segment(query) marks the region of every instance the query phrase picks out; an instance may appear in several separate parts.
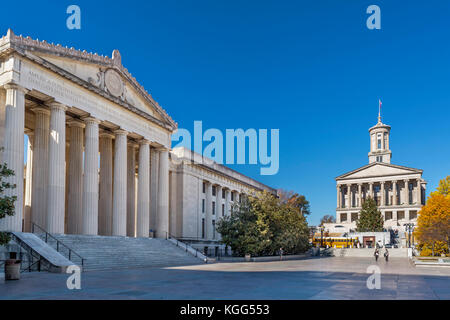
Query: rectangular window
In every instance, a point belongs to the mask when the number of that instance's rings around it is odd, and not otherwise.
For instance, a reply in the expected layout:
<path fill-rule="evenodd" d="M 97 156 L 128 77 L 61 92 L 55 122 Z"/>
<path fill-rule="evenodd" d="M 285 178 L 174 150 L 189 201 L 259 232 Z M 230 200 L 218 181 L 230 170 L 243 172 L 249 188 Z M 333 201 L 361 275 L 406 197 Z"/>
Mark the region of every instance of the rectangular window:
<path fill-rule="evenodd" d="M 226 215 L 225 214 L 225 204 L 222 204 L 222 216 Z"/>
<path fill-rule="evenodd" d="M 225 199 L 226 195 L 226 190 L 224 189 L 222 189 L 222 199 Z"/>
<path fill-rule="evenodd" d="M 206 184 L 204 181 L 202 187 L 202 192 L 205 193 L 206 191 Z"/>
<path fill-rule="evenodd" d="M 202 199 L 202 213 L 205 213 L 205 199 Z"/>
<path fill-rule="evenodd" d="M 215 220 L 212 220 L 213 234 L 213 239 L 215 239 L 216 235 L 216 233 Z"/>
<path fill-rule="evenodd" d="M 203 217 L 202 222 L 202 238 L 205 238 L 205 220 Z"/>
<path fill-rule="evenodd" d="M 212 204 L 212 214 L 215 215 L 215 210 L 216 206 L 215 205 L 215 201 L 213 201 Z"/>
<path fill-rule="evenodd" d="M 234 192 L 231 192 L 231 201 L 234 201 Z"/>
<path fill-rule="evenodd" d="M 216 186 L 212 186 L 212 195 L 215 196 L 216 196 Z"/>

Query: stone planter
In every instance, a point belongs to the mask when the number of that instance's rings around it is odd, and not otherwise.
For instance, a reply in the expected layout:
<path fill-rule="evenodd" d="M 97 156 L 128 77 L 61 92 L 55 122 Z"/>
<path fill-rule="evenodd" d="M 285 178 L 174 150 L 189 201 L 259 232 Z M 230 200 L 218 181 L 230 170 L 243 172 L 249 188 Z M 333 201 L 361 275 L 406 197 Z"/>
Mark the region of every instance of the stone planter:
<path fill-rule="evenodd" d="M 246 254 L 245 256 L 245 260 L 246 262 L 250 262 L 251 260 L 251 255 L 250 254 Z"/>
<path fill-rule="evenodd" d="M 5 280 L 19 280 L 20 278 L 20 272 L 21 260 L 13 259 L 9 259 L 5 261 Z"/>

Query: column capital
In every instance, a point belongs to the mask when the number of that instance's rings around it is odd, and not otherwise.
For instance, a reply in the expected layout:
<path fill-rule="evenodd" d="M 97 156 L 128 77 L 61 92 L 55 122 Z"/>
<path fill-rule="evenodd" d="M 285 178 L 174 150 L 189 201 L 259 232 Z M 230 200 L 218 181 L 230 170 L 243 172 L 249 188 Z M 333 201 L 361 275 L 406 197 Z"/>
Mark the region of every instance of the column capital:
<path fill-rule="evenodd" d="M 112 132 L 116 135 L 126 135 L 124 136 L 128 135 L 128 131 L 127 131 L 123 129 L 118 129 L 116 130 L 115 130 Z"/>
<path fill-rule="evenodd" d="M 26 128 L 25 127 L 24 133 L 29 136 L 34 136 L 34 131 L 30 129 Z"/>
<path fill-rule="evenodd" d="M 48 108 L 42 107 L 35 107 L 30 110 L 36 114 L 41 114 L 50 115 L 50 110 Z"/>
<path fill-rule="evenodd" d="M 89 125 L 96 124 L 100 124 L 101 122 L 100 120 L 93 117 L 86 117 L 82 119 L 86 124 L 91 124 Z"/>
<path fill-rule="evenodd" d="M 48 105 L 50 108 L 51 109 L 56 109 L 65 111 L 67 110 L 67 106 L 61 103 L 57 102 L 53 101 L 55 102 L 52 102 L 48 103 Z"/>
<path fill-rule="evenodd" d="M 101 131 L 99 135 L 100 138 L 104 138 L 113 139 L 115 137 L 114 134 L 110 133 L 112 132 L 106 131 Z"/>
<path fill-rule="evenodd" d="M 20 85 L 13 82 L 9 82 L 3 86 L 6 90 L 16 90 L 22 92 L 24 94 L 28 93 L 29 91 L 29 90 L 21 86 Z"/>
<path fill-rule="evenodd" d="M 149 145 L 152 143 L 148 140 L 146 139 L 142 139 L 138 141 L 138 144 L 141 145 Z"/>
<path fill-rule="evenodd" d="M 82 121 L 78 119 L 73 119 L 69 121 L 68 122 L 69 127 L 76 127 L 85 128 L 85 123 Z"/>

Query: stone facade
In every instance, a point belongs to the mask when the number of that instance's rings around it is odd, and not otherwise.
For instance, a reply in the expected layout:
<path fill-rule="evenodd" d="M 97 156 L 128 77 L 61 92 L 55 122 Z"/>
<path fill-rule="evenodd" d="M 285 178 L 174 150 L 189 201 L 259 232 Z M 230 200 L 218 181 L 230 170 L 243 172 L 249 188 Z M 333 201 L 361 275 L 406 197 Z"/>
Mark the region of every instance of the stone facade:
<path fill-rule="evenodd" d="M 219 213 L 228 212 L 233 195 L 264 189 L 274 190 L 223 166 L 215 164 L 177 164 L 173 159 L 186 157 L 188 150 L 170 150 L 172 134 L 178 126 L 167 113 L 122 65 L 120 53 L 115 49 L 111 58 L 18 36 L 8 29 L 7 35 L 0 39 L 0 144 L 4 149 L 0 157 L 16 174 L 7 180 L 17 185 L 16 189 L 6 191 L 11 195 L 17 195 L 14 216 L 0 220 L 0 230 L 30 232 L 34 224 L 54 234 L 68 234 L 106 235 L 147 237 L 152 235 L 163 238 L 171 233 L 178 237 L 201 237 L 201 219 L 205 219 L 205 239 L 219 239 L 212 226 Z M 210 193 L 206 212 L 201 215 L 199 209 L 203 181 L 208 181 L 208 190 L 216 189 L 217 195 Z M 24 160 L 24 134 L 28 135 L 28 151 Z M 222 190 L 227 200 L 220 197 Z M 218 208 L 212 208 L 212 203 L 216 203 Z M 225 206 L 224 212 L 218 203 Z"/>
<path fill-rule="evenodd" d="M 422 179 L 423 170 L 390 164 L 392 153 L 389 147 L 390 126 L 382 123 L 380 114 L 377 124 L 369 129 L 370 141 L 369 164 L 340 176 L 336 178 L 337 195 L 336 226 L 343 226 L 342 230 L 346 231 L 356 228 L 356 221 L 359 217 L 359 212 L 364 201 L 369 197 L 375 199 L 385 221 L 385 228 L 404 231 L 404 223 L 412 223 L 416 224 L 418 212 L 425 203 L 426 193 L 426 181 Z"/>
<path fill-rule="evenodd" d="M 242 196 L 265 190 L 276 195 L 276 190 L 237 172 L 225 166 L 216 163 L 190 150 L 180 147 L 172 150 L 170 154 L 171 159 L 169 179 L 170 193 L 169 209 L 170 215 L 170 233 L 176 238 L 199 244 L 217 244 L 221 237 L 215 230 L 215 224 L 221 217 L 229 215 L 233 204 L 239 202 Z"/>

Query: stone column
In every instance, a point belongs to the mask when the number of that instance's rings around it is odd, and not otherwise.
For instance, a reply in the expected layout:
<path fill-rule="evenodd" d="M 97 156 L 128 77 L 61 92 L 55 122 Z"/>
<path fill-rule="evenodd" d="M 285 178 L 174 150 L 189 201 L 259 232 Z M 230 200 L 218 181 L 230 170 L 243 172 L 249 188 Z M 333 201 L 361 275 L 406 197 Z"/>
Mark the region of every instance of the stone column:
<path fill-rule="evenodd" d="M 33 108 L 32 110 L 35 114 L 35 122 L 33 156 L 33 162 L 32 166 L 35 168 L 40 168 L 33 171 L 32 184 L 32 189 L 31 210 L 32 222 L 42 228 L 46 228 L 47 200 L 48 174 L 48 161 L 49 139 L 50 110 L 40 107 L 38 108 Z"/>
<path fill-rule="evenodd" d="M 416 202 L 417 204 L 421 204 L 421 180 L 419 179 L 417 179 L 417 184 L 416 193 L 417 191 L 416 198 Z"/>
<path fill-rule="evenodd" d="M 154 232 L 156 228 L 156 224 L 158 213 L 157 215 L 158 209 L 158 199 L 159 177 L 159 153 L 156 148 L 151 148 L 150 153 L 151 169 L 150 167 L 151 172 L 150 192 L 150 228 Z"/>
<path fill-rule="evenodd" d="M 379 184 L 381 184 L 380 193 L 381 191 L 381 202 L 380 206 L 385 206 L 385 182 L 383 181 Z"/>
<path fill-rule="evenodd" d="M 82 121 L 76 120 L 72 120 L 69 124 L 70 132 L 69 161 L 69 166 L 68 170 L 69 175 L 68 182 L 68 200 L 67 204 L 68 216 L 68 225 L 67 232 L 70 234 L 81 234 L 82 230 L 83 210 L 82 212 L 83 198 L 83 156 L 84 132 L 83 132 L 85 125 Z"/>
<path fill-rule="evenodd" d="M 358 207 L 362 207 L 362 184 L 360 183 L 358 183 Z"/>
<path fill-rule="evenodd" d="M 222 187 L 220 186 L 216 186 L 216 220 L 217 222 L 218 218 L 222 216 Z"/>
<path fill-rule="evenodd" d="M 408 188 L 409 190 L 408 180 L 404 180 L 403 198 L 403 202 L 402 200 L 401 203 L 407 205 L 409 201 L 409 192 Z M 405 215 L 406 217 L 406 212 Z"/>
<path fill-rule="evenodd" d="M 159 177 L 158 200 L 158 211 L 156 231 L 158 238 L 164 238 L 169 230 L 169 219 L 168 204 L 169 196 L 168 198 L 169 186 L 169 158 L 167 149 L 162 149 L 159 154 Z"/>
<path fill-rule="evenodd" d="M 49 105 L 51 110 L 50 121 L 49 157 L 48 173 L 47 208 L 47 224 L 46 229 L 48 233 L 64 234 L 65 203 L 65 163 L 66 133 L 65 116 L 66 106 L 56 102 L 54 102 Z"/>
<path fill-rule="evenodd" d="M 7 216 L 0 220 L 0 231 L 22 231 L 23 207 L 23 185 L 24 163 L 24 133 L 25 97 L 26 89 L 14 84 L 8 84 L 4 86 L 6 93 L 4 134 L 3 141 L 4 147 L 2 161 L 7 164 L 8 169 L 13 170 L 15 174 L 4 179 L 4 182 L 17 185 L 15 189 L 6 189 L 2 196 L 16 196 L 17 200 L 14 202 L 15 212 L 14 216 Z"/>
<path fill-rule="evenodd" d="M 88 235 L 98 235 L 98 217 L 99 183 L 99 125 L 100 121 L 91 117 L 85 119 L 86 128 L 85 131 L 85 152 L 84 169 L 83 192 L 83 201 L 82 210 L 83 214 L 82 229 L 83 234 Z"/>
<path fill-rule="evenodd" d="M 123 130 L 117 130 L 114 132 L 116 136 L 115 141 L 114 164 L 113 193 L 113 208 L 112 231 L 112 235 L 117 236 L 126 236 L 127 202 L 127 131 Z"/>
<path fill-rule="evenodd" d="M 212 239 L 212 188 L 212 184 L 209 182 L 204 182 L 206 183 L 205 198 L 205 238 L 209 240 Z M 236 197 L 234 200 L 236 204 Z"/>
<path fill-rule="evenodd" d="M 31 215 L 32 183 L 32 173 L 33 151 L 34 133 L 31 131 L 26 132 L 28 137 L 27 148 L 26 174 L 25 179 L 25 184 L 24 207 L 24 232 L 31 232 Z"/>
<path fill-rule="evenodd" d="M 98 231 L 100 235 L 105 235 L 109 236 L 112 235 L 112 206 L 113 184 L 113 149 L 112 140 L 115 136 L 113 134 L 106 132 L 101 132 L 99 141 L 100 155 L 100 173 L 99 194 Z"/>
<path fill-rule="evenodd" d="M 127 236 L 131 237 L 135 237 L 139 233 L 136 227 L 136 164 L 136 148 L 139 146 L 133 142 L 128 142 L 127 153 Z"/>
<path fill-rule="evenodd" d="M 351 208 L 352 202 L 351 204 L 352 200 L 351 202 L 352 199 L 351 194 L 351 184 L 348 184 L 347 187 L 347 200 L 348 198 L 347 208 Z"/>
<path fill-rule="evenodd" d="M 374 199 L 373 184 L 373 182 L 369 182 L 369 196 L 373 199 Z"/>
<path fill-rule="evenodd" d="M 149 191 L 150 183 L 150 142 L 146 140 L 142 140 L 139 144 L 140 145 L 139 152 L 138 184 L 137 219 L 137 237 L 149 237 L 149 229 L 150 207 L 150 189 Z"/>
<path fill-rule="evenodd" d="M 341 206 L 341 197 L 340 186 L 338 183 L 336 187 L 337 189 L 337 208 L 340 208 Z"/>
<path fill-rule="evenodd" d="M 225 215 L 229 216 L 230 215 L 231 205 L 231 193 L 229 189 L 228 189 L 224 192 L 226 192 L 225 197 Z"/>
<path fill-rule="evenodd" d="M 393 183 L 393 203 L 391 204 L 395 205 L 393 206 L 398 205 L 397 196 L 397 181 L 395 180 L 391 183 Z"/>

